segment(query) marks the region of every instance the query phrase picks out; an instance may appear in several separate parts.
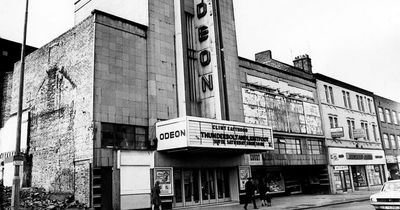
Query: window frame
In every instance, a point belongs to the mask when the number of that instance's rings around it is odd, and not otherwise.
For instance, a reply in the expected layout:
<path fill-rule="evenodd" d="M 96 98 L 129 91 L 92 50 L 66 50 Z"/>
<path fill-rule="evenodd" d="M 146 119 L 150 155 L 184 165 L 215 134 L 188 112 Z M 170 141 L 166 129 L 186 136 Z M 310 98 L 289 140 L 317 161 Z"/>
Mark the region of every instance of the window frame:
<path fill-rule="evenodd" d="M 392 124 L 391 113 L 389 109 L 385 108 L 385 114 L 386 122 L 390 124 Z"/>

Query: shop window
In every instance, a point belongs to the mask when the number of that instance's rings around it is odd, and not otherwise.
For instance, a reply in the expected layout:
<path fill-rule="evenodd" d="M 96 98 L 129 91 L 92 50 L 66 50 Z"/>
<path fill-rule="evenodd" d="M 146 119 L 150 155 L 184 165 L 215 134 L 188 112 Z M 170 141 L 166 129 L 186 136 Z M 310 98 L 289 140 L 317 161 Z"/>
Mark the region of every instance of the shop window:
<path fill-rule="evenodd" d="M 150 143 L 148 139 L 148 132 L 147 127 L 128 125 L 115 124 L 107 123 L 102 123 L 101 138 L 102 147 L 105 148 L 109 147 L 122 149 L 126 149 L 145 150 L 150 149 Z"/>
<path fill-rule="evenodd" d="M 300 140 L 298 139 L 285 139 L 286 143 L 286 150 L 287 154 L 301 154 L 301 147 Z"/>
<path fill-rule="evenodd" d="M 311 154 L 323 154 L 323 148 L 322 141 L 316 140 L 308 140 L 308 146 L 310 155 Z"/>
<path fill-rule="evenodd" d="M 394 149 L 398 148 L 396 146 L 395 136 L 394 135 L 390 135 L 391 148 Z"/>
<path fill-rule="evenodd" d="M 382 185 L 382 178 L 383 176 L 382 171 L 383 171 L 381 166 L 379 165 L 366 165 L 367 175 L 368 173 L 368 179 L 370 183 L 371 186 L 380 185 Z"/>
<path fill-rule="evenodd" d="M 383 113 L 383 109 L 380 107 L 378 107 L 379 117 L 381 122 L 385 122 L 385 118 Z"/>
<path fill-rule="evenodd" d="M 389 109 L 385 109 L 385 114 L 387 123 L 392 123 L 390 111 Z"/>
<path fill-rule="evenodd" d="M 352 173 L 353 177 L 354 187 L 358 188 L 359 187 L 367 187 L 368 185 L 366 173 L 365 168 L 365 166 L 352 166 Z"/>
<path fill-rule="evenodd" d="M 389 138 L 388 139 L 388 134 L 383 134 L 383 140 L 384 146 L 386 149 L 390 149 Z"/>

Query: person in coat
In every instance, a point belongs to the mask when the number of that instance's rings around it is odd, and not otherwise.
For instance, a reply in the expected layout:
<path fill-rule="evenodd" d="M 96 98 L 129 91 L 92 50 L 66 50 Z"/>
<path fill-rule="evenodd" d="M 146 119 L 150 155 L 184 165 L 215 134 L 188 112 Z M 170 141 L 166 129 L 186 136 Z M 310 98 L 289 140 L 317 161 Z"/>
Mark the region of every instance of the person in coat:
<path fill-rule="evenodd" d="M 256 205 L 255 198 L 255 193 L 256 189 L 251 177 L 249 177 L 247 182 L 245 184 L 245 191 L 246 195 L 245 198 L 245 202 L 244 209 L 248 210 L 247 209 L 247 206 L 250 201 L 252 201 L 254 209 L 258 209 Z"/>
<path fill-rule="evenodd" d="M 151 191 L 151 195 L 152 209 L 155 210 L 161 210 L 161 205 L 160 190 L 161 192 L 160 188 L 160 184 L 159 181 L 156 181 L 154 186 Z"/>

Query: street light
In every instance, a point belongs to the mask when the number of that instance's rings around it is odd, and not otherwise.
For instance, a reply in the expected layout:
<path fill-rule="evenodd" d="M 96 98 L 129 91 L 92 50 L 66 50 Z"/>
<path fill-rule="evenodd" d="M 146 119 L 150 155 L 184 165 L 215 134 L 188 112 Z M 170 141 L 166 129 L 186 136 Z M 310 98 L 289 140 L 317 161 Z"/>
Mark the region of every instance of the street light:
<path fill-rule="evenodd" d="M 25 57 L 26 34 L 27 30 L 28 8 L 29 0 L 26 0 L 25 16 L 23 36 L 23 40 L 21 52 L 21 63 L 19 83 L 19 92 L 18 103 L 17 120 L 16 143 L 14 159 L 14 163 L 15 167 L 13 180 L 12 193 L 11 205 L 11 209 L 18 210 L 20 202 L 19 203 L 20 187 L 21 180 L 20 175 L 20 166 L 23 158 L 20 153 L 21 135 L 22 112 L 23 100 L 24 77 Z"/>

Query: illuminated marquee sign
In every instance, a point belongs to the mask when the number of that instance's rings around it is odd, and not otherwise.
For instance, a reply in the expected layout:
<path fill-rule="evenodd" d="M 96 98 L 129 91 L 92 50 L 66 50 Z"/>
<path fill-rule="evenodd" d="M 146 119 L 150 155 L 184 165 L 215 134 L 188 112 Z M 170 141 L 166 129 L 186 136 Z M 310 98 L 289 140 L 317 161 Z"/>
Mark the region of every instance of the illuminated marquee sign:
<path fill-rule="evenodd" d="M 196 43 L 198 51 L 199 71 L 199 83 L 200 87 L 199 96 L 201 103 L 202 116 L 208 118 L 221 119 L 221 107 L 219 87 L 217 56 L 216 37 L 214 21 L 215 17 L 213 10 L 213 4 L 212 0 L 194 0 L 195 10 L 195 18 L 194 22 L 196 33 Z"/>
<path fill-rule="evenodd" d="M 243 123 L 194 117 L 187 116 L 182 118 L 159 122 L 156 126 L 156 133 L 158 141 L 158 150 L 186 149 L 191 147 L 194 148 L 220 148 L 235 149 L 258 150 L 273 150 L 273 144 L 272 131 L 270 127 Z"/>

